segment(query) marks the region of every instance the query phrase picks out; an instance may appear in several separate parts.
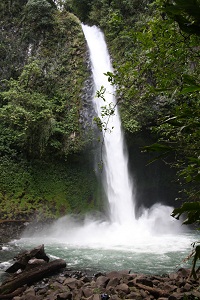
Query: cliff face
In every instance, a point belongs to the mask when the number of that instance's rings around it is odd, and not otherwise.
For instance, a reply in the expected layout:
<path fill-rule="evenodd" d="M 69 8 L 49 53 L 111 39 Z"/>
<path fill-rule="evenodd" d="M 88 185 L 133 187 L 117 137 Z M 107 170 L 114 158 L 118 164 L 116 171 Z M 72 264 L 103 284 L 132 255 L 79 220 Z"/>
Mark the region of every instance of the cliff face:
<path fill-rule="evenodd" d="M 71 13 L 57 9 L 53 1 L 22 0 L 10 1 L 5 0 L 0 3 L 0 20 L 1 31 L 0 36 L 0 128 L 1 132 L 0 145 L 0 168 L 1 172 L 0 181 L 0 204 L 1 218 L 23 218 L 28 215 L 52 217 L 62 215 L 69 212 L 81 212 L 93 208 L 96 202 L 96 181 L 92 165 L 84 151 L 88 141 L 83 132 L 80 122 L 82 108 L 83 88 L 88 77 L 87 67 L 85 59 L 86 47 L 80 21 Z"/>
<path fill-rule="evenodd" d="M 67 10 L 67 4 L 61 12 L 51 0 L 2 0 L 0 6 L 0 138 L 0 219 L 17 218 L 25 219 L 30 217 L 49 218 L 57 217 L 69 213 L 80 213 L 101 207 L 102 190 L 98 186 L 92 159 L 94 150 L 98 152 L 92 141 L 90 127 L 93 113 L 88 92 L 92 93 L 92 86 L 88 70 L 86 45 L 79 19 Z M 139 148 L 145 145 L 145 133 L 139 132 L 139 141 L 135 135 L 129 135 L 127 139 L 130 156 L 130 165 L 136 178 L 139 205 L 149 206 L 156 201 L 167 202 L 169 198 L 174 198 L 175 188 L 170 195 L 162 195 L 163 186 L 171 190 L 170 180 L 160 173 L 160 167 L 153 167 L 149 170 L 145 169 L 149 159 L 141 156 Z M 109 32 L 113 28 L 107 27 L 106 35 L 116 64 L 122 64 L 114 55 L 120 55 L 119 49 L 124 49 L 124 45 L 120 46 Z M 95 5 L 94 12 L 92 22 L 97 19 L 98 10 Z M 103 29 L 111 23 L 106 21 L 102 25 Z M 155 173 L 156 180 L 152 181 L 151 173 Z M 159 182 L 162 176 L 164 182 Z M 126 114 L 130 109 L 126 108 Z"/>
<path fill-rule="evenodd" d="M 10 131 L 10 135 L 15 136 L 20 134 L 24 136 L 15 140 L 15 144 L 9 143 L 10 150 L 17 152 L 22 151 L 25 156 L 31 158 L 40 158 L 47 155 L 51 157 L 53 152 L 56 156 L 66 156 L 70 153 L 82 149 L 82 142 L 81 130 L 79 122 L 80 116 L 82 88 L 85 80 L 88 76 L 85 61 L 85 43 L 79 20 L 73 15 L 65 11 L 60 11 L 53 6 L 52 7 L 48 1 L 31 1 L 19 3 L 18 8 L 10 1 L 10 7 L 5 5 L 1 12 L 1 46 L 0 50 L 1 60 L 1 71 L 0 75 L 1 83 L 1 97 L 2 103 L 1 120 Z M 2 148 L 3 154 L 9 151 Z M 15 108 L 15 114 L 10 108 Z M 9 131 L 5 139 L 8 140 Z"/>

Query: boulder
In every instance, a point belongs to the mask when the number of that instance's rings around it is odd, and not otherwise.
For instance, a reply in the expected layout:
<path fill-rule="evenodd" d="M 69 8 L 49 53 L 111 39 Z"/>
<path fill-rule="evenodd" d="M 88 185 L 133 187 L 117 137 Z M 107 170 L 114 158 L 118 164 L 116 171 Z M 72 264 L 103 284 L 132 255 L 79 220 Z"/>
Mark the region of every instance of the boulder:
<path fill-rule="evenodd" d="M 117 287 L 115 286 L 119 285 L 120 281 L 117 277 L 112 278 L 114 279 L 110 279 L 107 285 L 107 288 L 112 287 Z"/>
<path fill-rule="evenodd" d="M 121 291 L 126 294 L 127 294 L 131 291 L 130 290 L 127 284 L 123 283 L 122 283 L 117 286 L 116 287 L 116 291 Z"/>
<path fill-rule="evenodd" d="M 96 281 L 96 286 L 100 287 L 104 287 L 104 289 L 109 281 L 109 278 L 106 276 L 99 276 Z"/>
<path fill-rule="evenodd" d="M 153 282 L 145 277 L 141 277 L 143 278 L 138 278 L 136 279 L 136 283 L 140 283 L 146 286 L 153 287 Z"/>

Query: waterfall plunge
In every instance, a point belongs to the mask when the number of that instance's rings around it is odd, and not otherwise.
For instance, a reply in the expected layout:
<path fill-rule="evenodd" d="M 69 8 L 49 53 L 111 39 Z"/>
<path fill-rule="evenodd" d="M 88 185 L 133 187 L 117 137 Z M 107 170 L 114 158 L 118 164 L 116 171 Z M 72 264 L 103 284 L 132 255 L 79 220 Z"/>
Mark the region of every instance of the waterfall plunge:
<path fill-rule="evenodd" d="M 103 157 L 105 184 L 105 188 L 110 208 L 110 220 L 108 221 L 91 217 L 87 215 L 82 223 L 71 216 L 66 216 L 61 218 L 38 234 L 30 231 L 24 233 L 24 238 L 17 242 L 19 244 L 32 244 L 45 243 L 51 253 L 58 253 L 59 257 L 66 258 L 68 261 L 71 256 L 72 263 L 75 267 L 88 265 L 88 258 L 90 266 L 97 264 L 98 269 L 124 269 L 127 263 L 128 267 L 134 264 L 134 269 L 145 272 L 153 268 L 159 270 L 159 263 L 161 271 L 170 263 L 168 254 L 174 253 L 178 256 L 177 261 L 180 262 L 179 252 L 187 250 L 193 239 L 192 235 L 184 233 L 180 223 L 171 217 L 172 207 L 164 206 L 160 204 L 155 204 L 152 208 L 144 210 L 139 219 L 135 219 L 134 208 L 134 198 L 133 189 L 129 177 L 127 163 L 127 158 L 124 151 L 123 140 L 123 135 L 117 108 L 115 108 L 115 115 L 110 117 L 108 127 L 111 131 L 109 129 L 105 132 Z M 100 90 L 102 84 L 106 89 L 106 102 L 115 104 L 114 89 L 108 82 L 107 78 L 103 73 L 113 70 L 112 68 L 106 45 L 102 34 L 98 28 L 83 25 L 83 30 L 89 47 L 94 81 L 94 90 Z M 101 106 L 105 106 L 105 102 L 100 99 L 94 97 L 94 101 L 95 109 L 99 116 L 101 115 Z M 141 263 L 144 263 L 144 269 L 141 269 Z M 151 257 L 156 260 L 151 262 Z M 118 252 L 119 258 L 115 256 Z M 109 257 L 109 263 L 107 259 L 107 254 Z"/>
<path fill-rule="evenodd" d="M 103 34 L 97 27 L 90 27 L 84 24 L 82 27 L 89 48 L 92 67 L 92 71 L 94 84 L 94 98 L 93 100 L 95 109 L 98 116 L 101 120 L 105 124 L 106 128 L 103 132 L 104 138 L 103 157 L 104 179 L 104 185 L 109 204 L 110 212 L 110 221 L 122 224 L 132 222 L 135 218 L 134 213 L 133 190 L 128 171 L 128 163 L 127 156 L 124 150 L 123 132 L 122 132 L 120 119 L 117 107 L 114 108 L 114 115 L 103 117 L 104 108 L 102 112 L 102 106 L 107 108 L 116 106 L 114 87 L 108 82 L 107 76 L 104 73 L 113 71 L 109 55 Z M 96 92 L 100 90 L 103 85 L 105 89 L 104 99 L 95 97 Z"/>

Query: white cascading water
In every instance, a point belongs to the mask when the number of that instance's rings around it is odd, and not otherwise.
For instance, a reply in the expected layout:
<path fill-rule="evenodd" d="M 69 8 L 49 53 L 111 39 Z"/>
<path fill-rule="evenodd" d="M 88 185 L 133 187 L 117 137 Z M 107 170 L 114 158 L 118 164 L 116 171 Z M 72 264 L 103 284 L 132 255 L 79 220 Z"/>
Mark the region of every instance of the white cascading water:
<path fill-rule="evenodd" d="M 91 216 L 86 216 L 83 224 L 76 221 L 73 217 L 69 216 L 64 217 L 57 221 L 50 227 L 44 232 L 44 236 L 59 237 L 59 239 L 72 245 L 98 248 L 121 247 L 136 247 L 140 252 L 145 242 L 152 251 L 159 248 L 160 252 L 160 238 L 162 234 L 172 235 L 176 241 L 176 234 L 182 230 L 179 222 L 169 216 L 173 208 L 159 204 L 154 205 L 151 209 L 144 210 L 140 218 L 136 221 L 134 210 L 134 198 L 133 187 L 129 177 L 127 157 L 125 153 L 122 128 L 117 108 L 116 106 L 115 114 L 109 117 L 106 133 L 104 131 L 103 164 L 105 181 L 104 183 L 109 205 L 109 221 L 96 219 Z M 109 55 L 103 33 L 95 26 L 81 25 L 87 42 L 90 54 L 94 84 L 94 101 L 95 110 L 104 123 L 101 115 L 102 107 L 111 103 L 115 104 L 115 92 L 113 86 L 108 82 L 108 78 L 104 73 L 113 71 Z M 104 96 L 105 101 L 100 98 L 95 97 L 96 91 L 100 90 L 102 86 L 107 90 Z"/>
<path fill-rule="evenodd" d="M 84 220 L 80 222 L 71 216 L 66 216 L 56 221 L 38 234 L 34 232 L 34 229 L 26 232 L 21 240 L 15 241 L 15 245 L 26 248 L 39 243 L 44 243 L 48 253 L 66 259 L 69 265 L 78 268 L 88 268 L 102 270 L 133 268 L 137 272 L 146 272 L 159 273 L 171 271 L 175 268 L 175 264 L 180 262 L 188 253 L 191 244 L 194 240 L 194 236 L 191 232 L 186 233 L 181 226 L 181 223 L 169 216 L 173 208 L 159 204 L 155 204 L 152 208 L 144 210 L 139 219 L 135 219 L 134 208 L 134 188 L 131 183 L 128 172 L 127 159 L 124 149 L 123 134 L 121 128 L 120 120 L 117 108 L 114 115 L 109 118 L 109 123 L 104 138 L 103 164 L 105 180 L 105 188 L 110 208 L 110 216 L 109 221 L 107 221 L 90 216 L 85 216 Z M 97 27 L 82 26 L 89 47 L 95 88 L 95 92 L 100 89 L 102 85 L 106 88 L 106 103 L 100 99 L 94 97 L 94 105 L 99 117 L 101 117 L 101 106 L 111 103 L 115 104 L 114 89 L 108 82 L 107 77 L 103 74 L 112 70 L 110 59 L 103 35 Z"/>
<path fill-rule="evenodd" d="M 135 218 L 134 213 L 133 190 L 128 171 L 128 159 L 124 149 L 123 132 L 122 133 L 120 118 L 116 104 L 114 87 L 108 82 L 108 78 L 104 73 L 113 71 L 109 55 L 103 34 L 98 27 L 83 25 L 82 27 L 89 48 L 92 67 L 92 71 L 94 84 L 94 98 L 93 100 L 96 112 L 98 116 L 106 127 L 103 129 L 104 141 L 103 157 L 104 179 L 104 184 L 110 208 L 110 218 L 111 222 L 121 223 L 120 224 L 132 222 Z M 114 114 L 109 116 L 103 116 L 105 106 L 107 109 L 114 107 Z M 104 87 L 105 91 L 103 98 L 104 99 L 95 97 L 96 92 L 100 91 L 101 87 Z"/>

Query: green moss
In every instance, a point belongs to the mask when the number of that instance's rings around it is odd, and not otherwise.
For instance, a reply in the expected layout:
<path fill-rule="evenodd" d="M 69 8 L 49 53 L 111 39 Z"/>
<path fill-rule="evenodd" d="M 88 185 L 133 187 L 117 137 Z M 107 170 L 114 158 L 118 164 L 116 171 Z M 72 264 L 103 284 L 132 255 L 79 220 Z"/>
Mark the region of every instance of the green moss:
<path fill-rule="evenodd" d="M 8 79 L 0 92 L 1 103 L 0 110 L 1 137 L 0 149 L 0 218 L 54 218 L 69 213 L 83 213 L 98 208 L 100 196 L 94 172 L 83 153 L 87 140 L 83 134 L 80 122 L 80 112 L 82 105 L 82 90 L 85 81 L 88 76 L 85 60 L 85 53 L 86 45 L 80 22 L 74 15 L 66 11 L 61 11 L 48 7 L 48 19 L 49 23 L 44 26 L 40 26 L 41 19 L 39 15 L 32 15 L 32 11 L 36 13 L 33 6 L 26 12 L 26 6 L 21 5 L 21 14 L 16 15 L 15 23 L 9 15 L 5 18 L 3 14 L 0 22 L 2 29 L 0 55 L 4 56 L 4 49 L 9 41 L 9 50 L 6 57 L 2 62 L 2 67 L 0 73 L 0 80 Z M 38 2 L 41 13 L 46 6 Z M 32 17 L 37 17 L 39 21 L 32 25 Z M 13 35 L 13 31 L 18 33 Z"/>
<path fill-rule="evenodd" d="M 21 218 L 25 219 L 30 218 L 55 218 L 70 213 L 83 213 L 92 210 L 97 209 L 99 201 L 97 198 L 97 187 L 98 187 L 94 171 L 87 161 L 85 164 L 79 161 L 71 162 L 49 162 L 35 161 L 31 163 L 25 162 L 18 163 L 6 157 L 0 159 L 0 170 L 1 174 L 0 179 L 0 218 Z M 79 159 L 84 159 L 84 155 L 83 157 Z"/>

